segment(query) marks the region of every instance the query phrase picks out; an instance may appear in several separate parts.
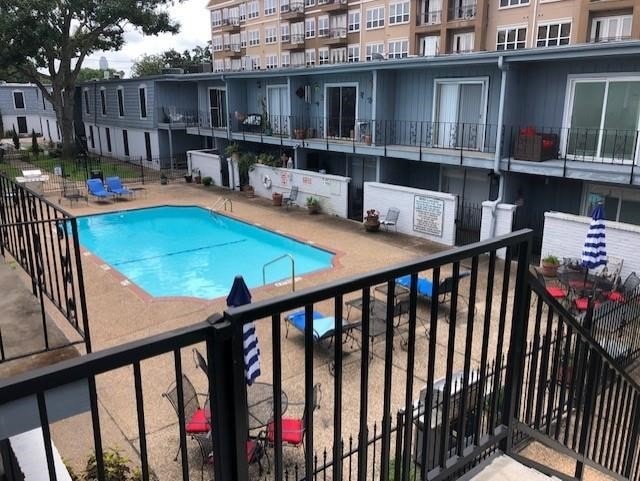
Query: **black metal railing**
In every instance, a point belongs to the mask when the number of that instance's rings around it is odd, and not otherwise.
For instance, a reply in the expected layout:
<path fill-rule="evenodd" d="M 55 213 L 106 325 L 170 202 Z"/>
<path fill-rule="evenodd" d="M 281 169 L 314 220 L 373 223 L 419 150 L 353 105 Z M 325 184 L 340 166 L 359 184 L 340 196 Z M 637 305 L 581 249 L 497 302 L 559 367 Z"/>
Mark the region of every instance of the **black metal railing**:
<path fill-rule="evenodd" d="M 35 326 L 30 330 L 26 328 L 27 320 L 20 318 L 11 320 L 16 324 L 6 324 L 10 329 L 0 330 L 0 362 L 85 342 L 87 352 L 91 352 L 91 345 L 77 226 L 75 217 L 9 177 L 0 174 L 0 254 L 7 259 L 11 256 L 15 262 L 28 275 L 32 292 L 39 304 L 41 326 Z M 50 306 L 61 314 L 79 336 L 79 340 L 61 340 L 59 335 L 53 339 L 51 318 L 47 311 Z M 39 332 L 42 337 L 42 344 L 32 337 Z M 29 332 L 30 339 L 21 337 Z M 24 316 L 29 315 L 25 307 Z M 5 316 L 12 317 L 8 311 Z"/>
<path fill-rule="evenodd" d="M 417 18 L 417 25 L 419 26 L 436 25 L 442 23 L 442 10 L 433 10 L 435 11 L 420 12 Z"/>

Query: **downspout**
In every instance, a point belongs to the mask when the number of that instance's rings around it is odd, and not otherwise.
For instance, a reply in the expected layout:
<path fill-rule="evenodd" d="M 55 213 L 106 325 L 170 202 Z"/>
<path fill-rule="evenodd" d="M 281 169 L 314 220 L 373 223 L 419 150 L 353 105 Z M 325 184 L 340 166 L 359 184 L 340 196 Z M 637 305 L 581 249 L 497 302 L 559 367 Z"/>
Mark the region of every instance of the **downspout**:
<path fill-rule="evenodd" d="M 493 173 L 497 175 L 499 180 L 498 194 L 491 208 L 491 219 L 490 238 L 495 237 L 496 225 L 496 214 L 497 206 L 502 202 L 504 193 L 504 177 L 501 172 L 500 165 L 502 154 L 504 107 L 506 92 L 507 67 L 504 63 L 504 56 L 498 57 L 498 67 L 501 72 L 501 80 L 497 126 L 496 145 L 494 161 Z"/>

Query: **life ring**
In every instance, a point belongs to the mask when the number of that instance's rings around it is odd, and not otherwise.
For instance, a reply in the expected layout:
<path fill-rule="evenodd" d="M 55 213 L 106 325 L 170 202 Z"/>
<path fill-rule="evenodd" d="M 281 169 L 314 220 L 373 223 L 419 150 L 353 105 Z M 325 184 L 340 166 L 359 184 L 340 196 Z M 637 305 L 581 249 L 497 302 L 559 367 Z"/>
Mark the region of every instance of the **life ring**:
<path fill-rule="evenodd" d="M 270 177 L 267 175 L 265 175 L 263 179 L 263 183 L 264 187 L 268 190 L 271 189 L 272 185 L 272 181 Z"/>

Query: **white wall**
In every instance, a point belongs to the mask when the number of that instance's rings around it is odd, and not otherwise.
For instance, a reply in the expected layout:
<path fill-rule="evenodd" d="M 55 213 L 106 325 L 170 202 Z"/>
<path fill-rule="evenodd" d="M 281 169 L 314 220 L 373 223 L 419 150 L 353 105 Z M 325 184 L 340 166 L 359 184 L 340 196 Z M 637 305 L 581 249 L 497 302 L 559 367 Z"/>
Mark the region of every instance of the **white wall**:
<path fill-rule="evenodd" d="M 120 158 L 126 158 L 124 147 L 123 134 L 123 128 L 111 125 L 85 123 L 85 131 L 87 138 L 87 143 L 89 151 L 96 154 L 101 154 L 100 141 L 102 141 L 102 155 Z M 133 129 L 127 129 L 128 136 L 129 152 L 129 159 L 139 161 L 141 157 L 145 166 L 156 169 L 160 169 L 159 154 L 159 147 L 158 134 L 157 130 L 146 131 L 150 133 L 152 162 L 147 162 L 145 139 L 144 136 L 145 130 Z M 110 130 L 112 151 L 108 153 L 106 138 L 106 130 L 107 126 Z M 95 147 L 91 148 L 91 141 L 89 137 L 90 127 L 92 125 L 95 139 Z M 98 126 L 99 130 L 100 139 L 98 137 Z"/>
<path fill-rule="evenodd" d="M 567 257 L 580 258 L 590 222 L 590 217 L 554 212 L 546 212 L 541 253 L 543 258 L 550 253 L 560 258 Z M 606 244 L 607 254 L 624 259 L 621 276 L 623 280 L 631 272 L 640 273 L 640 257 L 638 253 L 640 246 L 640 226 L 610 221 L 605 221 L 606 229 Z"/>
<path fill-rule="evenodd" d="M 456 196 L 450 194 L 395 185 L 372 182 L 364 182 L 364 210 L 374 209 L 380 212 L 380 216 L 385 216 L 390 207 L 398 208 L 400 213 L 397 225 L 398 232 L 400 232 L 450 246 L 455 245 L 455 222 L 457 206 Z M 442 236 L 431 235 L 414 230 L 414 202 L 415 196 L 421 196 L 434 198 L 444 201 L 444 206 L 442 228 Z"/>
<path fill-rule="evenodd" d="M 188 167 L 189 173 L 192 173 L 194 169 L 198 169 L 200 171 L 202 178 L 208 176 L 212 178 L 216 186 L 222 186 L 221 167 L 221 161 L 219 155 L 210 153 L 205 151 L 187 151 Z"/>
<path fill-rule="evenodd" d="M 18 126 L 17 117 L 26 117 L 27 129 L 27 134 L 30 135 L 34 129 L 37 134 L 42 134 L 40 119 L 40 115 L 3 115 L 3 125 L 5 131 L 9 131 L 15 128 L 15 131 L 19 133 Z M 4 133 L 2 131 L 2 136 Z"/>
<path fill-rule="evenodd" d="M 507 234 L 512 232 L 513 222 L 513 218 L 517 209 L 517 205 L 500 203 L 494 208 L 496 201 L 484 201 L 482 204 L 482 215 L 480 237 L 480 241 Z M 506 254 L 506 249 L 501 249 L 497 251 L 497 257 L 504 258 Z M 495 227 L 492 225 L 495 221 Z"/>
<path fill-rule="evenodd" d="M 348 185 L 351 178 L 319 173 L 305 170 L 278 168 L 256 164 L 249 175 L 251 184 L 254 188 L 255 194 L 260 197 L 271 198 L 273 192 L 278 192 L 287 197 L 292 186 L 298 186 L 299 192 L 296 204 L 305 207 L 307 197 L 312 196 L 319 199 L 322 212 L 346 218 L 348 214 Z M 272 184 L 271 189 L 267 189 L 264 185 L 265 176 L 270 177 Z"/>

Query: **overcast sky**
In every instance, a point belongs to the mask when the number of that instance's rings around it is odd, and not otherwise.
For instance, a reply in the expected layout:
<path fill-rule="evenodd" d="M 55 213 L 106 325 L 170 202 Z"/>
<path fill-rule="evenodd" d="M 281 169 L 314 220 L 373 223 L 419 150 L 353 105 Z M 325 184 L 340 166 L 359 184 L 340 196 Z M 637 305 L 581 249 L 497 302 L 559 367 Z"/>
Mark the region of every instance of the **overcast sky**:
<path fill-rule="evenodd" d="M 144 54 L 151 54 L 160 53 L 173 48 L 180 52 L 186 49 L 190 49 L 198 45 L 204 46 L 210 38 L 209 11 L 205 8 L 209 0 L 186 0 L 168 8 L 172 17 L 180 22 L 181 26 L 180 32 L 175 35 L 165 34 L 157 36 L 146 37 L 134 31 L 128 32 L 125 36 L 126 43 L 119 52 L 97 52 L 86 59 L 82 66 L 93 68 L 99 68 L 99 58 L 104 55 L 107 59 L 110 67 L 119 70 L 123 70 L 128 78 L 131 66 L 135 59 Z"/>

